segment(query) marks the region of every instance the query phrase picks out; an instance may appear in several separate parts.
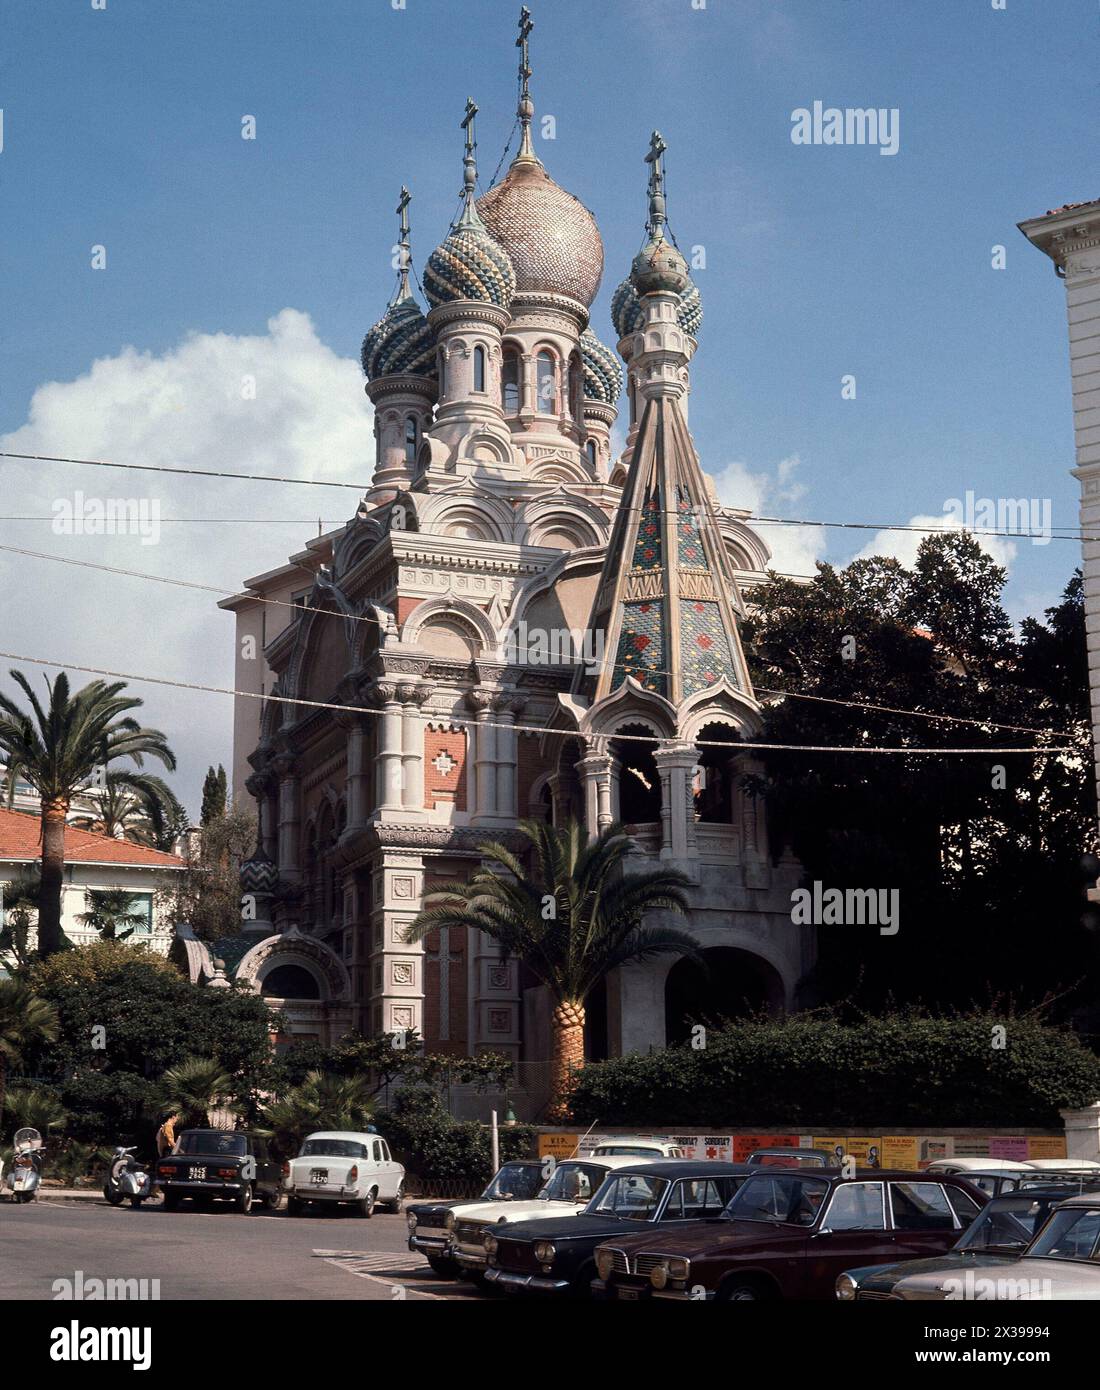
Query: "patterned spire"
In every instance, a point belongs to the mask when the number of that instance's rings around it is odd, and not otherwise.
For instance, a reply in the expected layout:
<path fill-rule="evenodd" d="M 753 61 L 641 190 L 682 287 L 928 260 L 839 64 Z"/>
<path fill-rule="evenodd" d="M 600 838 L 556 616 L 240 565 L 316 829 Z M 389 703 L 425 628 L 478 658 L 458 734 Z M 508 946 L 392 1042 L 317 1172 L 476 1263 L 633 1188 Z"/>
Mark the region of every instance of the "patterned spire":
<path fill-rule="evenodd" d="M 590 628 L 603 634 L 604 663 L 594 676 L 579 672 L 574 690 L 594 703 L 614 693 L 629 677 L 676 705 L 701 691 L 723 682 L 753 698 L 735 615 L 743 610 L 731 566 L 705 486 L 703 474 L 677 397 L 659 394 L 647 400 L 590 620 Z"/>

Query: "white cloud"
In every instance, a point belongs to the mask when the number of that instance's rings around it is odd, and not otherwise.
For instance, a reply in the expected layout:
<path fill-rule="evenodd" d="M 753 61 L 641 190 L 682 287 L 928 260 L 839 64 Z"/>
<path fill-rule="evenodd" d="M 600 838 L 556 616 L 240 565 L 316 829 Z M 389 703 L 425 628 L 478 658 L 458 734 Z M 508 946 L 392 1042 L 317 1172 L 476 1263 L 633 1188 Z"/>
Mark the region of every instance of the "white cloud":
<path fill-rule="evenodd" d="M 892 556 L 908 567 L 913 567 L 920 544 L 928 533 L 926 529 L 906 530 L 881 530 L 852 558 L 867 558 L 873 556 Z M 977 535 L 975 539 L 997 564 L 1009 569 L 1016 556 L 1016 543 L 999 536 Z M 912 516 L 906 524 L 911 527 L 934 530 L 963 530 L 963 525 L 950 516 L 942 514 Z"/>
<path fill-rule="evenodd" d="M 753 471 L 743 462 L 732 462 L 713 477 L 719 502 L 724 506 L 750 509 L 753 515 L 782 515 L 801 501 L 808 489 L 796 476 L 801 463 L 798 455 L 791 455 L 780 461 L 773 471 Z M 780 573 L 813 576 L 815 562 L 825 554 L 827 536 L 824 528 L 762 523 L 757 527 L 750 517 L 750 522 L 772 550 L 772 566 Z"/>
<path fill-rule="evenodd" d="M 25 425 L 0 439 L 4 451 L 365 483 L 373 472 L 371 415 L 358 365 L 322 344 L 308 315 L 288 307 L 269 320 L 265 335 L 195 334 L 159 355 L 127 347 L 73 381 L 44 383 L 34 394 Z M 49 522 L 0 522 L 1 543 L 236 589 L 247 576 L 278 566 L 316 532 L 317 517 L 335 525 L 355 513 L 357 491 L 178 476 L 2 459 L 4 513 L 50 517 L 57 502 L 80 490 L 87 498 L 155 500 L 164 519 L 158 544 L 142 545 L 138 537 L 56 535 Z M 3 649 L 79 664 L 225 686 L 232 683 L 233 619 L 216 608 L 217 596 L 0 553 Z M 232 710 L 230 698 L 151 686 L 134 687 L 145 700 L 144 721 L 164 729 L 181 762 L 175 783 L 194 815 L 207 763 L 230 763 Z M 172 517 L 267 518 L 237 525 L 171 521 Z M 0 682 L 10 689 L 4 662 Z"/>

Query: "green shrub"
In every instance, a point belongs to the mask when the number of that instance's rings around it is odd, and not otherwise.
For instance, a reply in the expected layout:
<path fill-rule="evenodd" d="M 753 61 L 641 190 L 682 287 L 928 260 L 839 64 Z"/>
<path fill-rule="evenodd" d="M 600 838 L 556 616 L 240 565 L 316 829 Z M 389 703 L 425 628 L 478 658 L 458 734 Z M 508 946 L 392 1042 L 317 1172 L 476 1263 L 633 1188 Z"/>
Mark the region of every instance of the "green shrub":
<path fill-rule="evenodd" d="M 1059 1109 L 1083 1107 L 1100 1099 L 1100 1060 L 1066 1029 L 1045 1025 L 1036 1018 L 977 1013 L 965 1017 L 937 1018 L 908 1011 L 846 1024 L 835 1018 L 810 1015 L 751 1020 L 708 1031 L 705 1048 L 678 1047 L 648 1055 L 633 1054 L 587 1065 L 577 1075 L 571 1093 L 571 1111 L 575 1122 L 623 1125 L 790 1126 L 1059 1126 Z M 996 1027 L 1005 1028 L 1005 1047 L 994 1047 Z"/>
<path fill-rule="evenodd" d="M 492 1175 L 490 1128 L 475 1121 L 454 1121 L 431 1086 L 417 1085 L 397 1089 L 390 1109 L 376 1112 L 374 1122 L 408 1172 L 425 1181 L 470 1179 L 487 1183 Z M 516 1126 L 499 1129 L 501 1162 L 534 1154 L 535 1132 L 530 1126 Z"/>

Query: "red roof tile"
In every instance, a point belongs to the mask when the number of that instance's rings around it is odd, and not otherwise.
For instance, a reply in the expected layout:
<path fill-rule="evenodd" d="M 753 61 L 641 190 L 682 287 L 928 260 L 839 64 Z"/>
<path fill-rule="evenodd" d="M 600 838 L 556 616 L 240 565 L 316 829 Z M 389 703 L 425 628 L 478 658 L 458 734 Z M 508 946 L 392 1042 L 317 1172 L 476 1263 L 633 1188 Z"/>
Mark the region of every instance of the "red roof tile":
<path fill-rule="evenodd" d="M 127 866 L 173 868 L 183 867 L 184 861 L 177 856 L 100 834 L 82 830 L 67 824 L 65 831 L 65 859 L 71 863 L 108 863 Z M 39 816 L 0 808 L 0 861 L 36 862 L 41 856 Z"/>

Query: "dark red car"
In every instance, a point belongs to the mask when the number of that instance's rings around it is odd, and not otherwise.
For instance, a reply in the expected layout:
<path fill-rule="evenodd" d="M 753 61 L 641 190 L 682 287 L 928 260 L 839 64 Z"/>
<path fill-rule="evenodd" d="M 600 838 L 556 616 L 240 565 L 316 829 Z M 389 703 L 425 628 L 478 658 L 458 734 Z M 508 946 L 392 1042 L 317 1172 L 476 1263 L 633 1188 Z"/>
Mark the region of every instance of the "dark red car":
<path fill-rule="evenodd" d="M 745 1181 L 718 1218 L 683 1227 L 608 1240 L 595 1250 L 598 1279 L 591 1284 L 593 1296 L 634 1300 L 649 1297 L 691 1300 L 832 1299 L 836 1277 L 848 1268 L 940 1254 L 952 1247 L 989 1198 L 960 1177 L 917 1172 L 860 1170 L 853 1175 L 776 1168 L 756 1173 Z"/>

